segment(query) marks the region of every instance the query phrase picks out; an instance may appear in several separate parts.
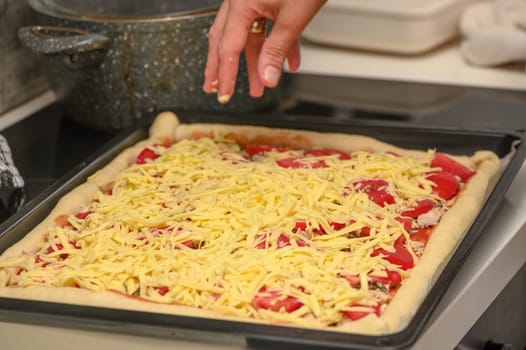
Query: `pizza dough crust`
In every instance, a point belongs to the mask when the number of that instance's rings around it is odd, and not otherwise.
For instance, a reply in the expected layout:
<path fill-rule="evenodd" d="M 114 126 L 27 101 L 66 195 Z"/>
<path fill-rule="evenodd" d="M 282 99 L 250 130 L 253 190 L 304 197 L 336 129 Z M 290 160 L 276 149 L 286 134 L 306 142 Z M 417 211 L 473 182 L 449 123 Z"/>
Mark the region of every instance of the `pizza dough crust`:
<path fill-rule="evenodd" d="M 327 147 L 349 152 L 359 149 L 380 152 L 393 151 L 400 154 L 418 157 L 424 155 L 424 151 L 402 149 L 366 136 L 269 128 L 265 127 L 213 124 L 180 124 L 174 113 L 166 112 L 159 115 L 150 128 L 150 137 L 125 150 L 112 161 L 93 175 L 84 183 L 62 198 L 46 219 L 32 230 L 20 241 L 5 251 L 0 258 L 0 263 L 31 250 L 43 239 L 49 226 L 54 224 L 55 218 L 60 215 L 76 213 L 91 202 L 96 191 L 107 188 L 120 172 L 134 162 L 138 154 L 145 146 L 157 143 L 209 136 L 221 136 L 232 139 L 241 144 L 270 144 L 298 148 Z M 328 331 L 375 335 L 392 333 L 402 330 L 409 322 L 476 216 L 489 192 L 492 178 L 498 173 L 500 166 L 498 157 L 490 151 L 478 151 L 472 156 L 450 156 L 465 165 L 478 169 L 476 173 L 470 180 L 457 198 L 456 202 L 443 217 L 429 241 L 424 253 L 390 303 L 380 318 L 370 315 L 353 322 L 345 322 L 340 326 L 321 329 Z M 180 305 L 170 305 L 157 303 L 111 292 L 96 292 L 75 288 L 34 287 L 22 288 L 6 287 L 6 272 L 0 269 L 0 296 L 14 298 L 56 302 L 81 305 L 144 311 L 165 314 L 181 315 L 255 323 L 270 323 L 268 321 L 229 316 L 206 310 Z M 318 328 L 311 322 L 304 327 Z"/>

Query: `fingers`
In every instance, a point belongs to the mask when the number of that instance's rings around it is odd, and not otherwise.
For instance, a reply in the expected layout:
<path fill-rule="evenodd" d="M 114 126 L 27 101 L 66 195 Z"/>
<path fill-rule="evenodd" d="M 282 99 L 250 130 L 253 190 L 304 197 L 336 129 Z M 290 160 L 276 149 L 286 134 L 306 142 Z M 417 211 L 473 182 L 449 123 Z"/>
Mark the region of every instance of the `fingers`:
<path fill-rule="evenodd" d="M 279 12 L 269 36 L 263 45 L 258 64 L 258 72 L 263 83 L 267 87 L 272 88 L 278 85 L 282 73 L 282 69 L 285 59 L 288 58 L 291 70 L 293 71 L 298 69 L 300 61 L 299 45 L 298 40 L 303 30 L 325 1 L 321 0 L 300 1 L 300 3 L 293 1 L 286 2 Z M 301 6 L 301 8 L 296 7 Z"/>
<path fill-rule="evenodd" d="M 300 45 L 299 40 L 297 40 L 293 43 L 292 48 L 291 48 L 287 57 L 288 64 L 290 72 L 294 72 L 298 70 L 300 66 L 301 61 L 300 54 Z"/>
<path fill-rule="evenodd" d="M 262 45 L 265 40 L 265 33 L 254 33 L 248 35 L 245 49 L 246 65 L 248 75 L 249 83 L 249 90 L 250 96 L 257 98 L 262 96 L 264 92 L 265 87 L 259 76 L 257 68 L 258 66 L 258 59 L 260 55 Z"/>
<path fill-rule="evenodd" d="M 240 55 L 243 51 L 247 43 L 248 28 L 254 19 L 257 18 L 257 13 L 247 12 L 245 7 L 235 6 L 229 6 L 228 17 L 223 29 L 223 35 L 219 43 L 218 51 L 219 67 L 218 72 L 219 76 L 218 80 L 219 84 L 218 101 L 223 104 L 229 101 L 234 92 L 239 64 Z"/>
<path fill-rule="evenodd" d="M 240 55 L 244 50 L 247 61 L 247 71 L 249 79 L 250 95 L 254 97 L 261 97 L 266 87 L 272 88 L 277 86 L 281 77 L 284 62 L 287 58 L 290 71 L 296 71 L 300 64 L 300 48 L 298 39 L 305 27 L 326 0 L 304 0 L 300 1 L 288 0 L 225 0 L 221 6 L 209 33 L 209 45 L 203 89 L 206 93 L 217 93 L 218 101 L 223 104 L 229 101 L 234 92 L 239 66 Z M 273 29 L 267 39 L 264 33 L 248 33 L 248 28 L 254 20 L 262 17 L 274 21 Z"/>
<path fill-rule="evenodd" d="M 218 51 L 219 43 L 227 17 L 229 8 L 229 1 L 224 1 L 219 10 L 208 34 L 208 52 L 204 75 L 203 91 L 209 94 L 218 92 L 218 68 L 219 64 Z"/>

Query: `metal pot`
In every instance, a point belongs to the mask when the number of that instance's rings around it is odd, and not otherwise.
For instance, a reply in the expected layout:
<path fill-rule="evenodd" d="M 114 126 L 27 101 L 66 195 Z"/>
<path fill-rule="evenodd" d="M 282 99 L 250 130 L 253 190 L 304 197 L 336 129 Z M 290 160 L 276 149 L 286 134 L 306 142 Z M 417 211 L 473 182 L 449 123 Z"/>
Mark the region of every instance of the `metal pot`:
<path fill-rule="evenodd" d="M 203 75 L 208 45 L 207 32 L 215 17 L 220 0 L 156 0 L 142 1 L 120 0 L 27 0 L 35 15 L 38 26 L 24 27 L 19 30 L 19 37 L 24 45 L 36 52 L 46 56 L 48 76 L 53 89 L 64 107 L 68 117 L 86 126 L 107 130 L 117 130 L 131 125 L 138 119 L 164 109 L 211 111 L 254 111 L 270 107 L 277 102 L 277 90 L 269 91 L 260 99 L 252 99 L 248 94 L 248 83 L 244 60 L 240 64 L 236 92 L 230 103 L 224 107 L 218 104 L 215 96 L 207 95 L 202 92 Z"/>

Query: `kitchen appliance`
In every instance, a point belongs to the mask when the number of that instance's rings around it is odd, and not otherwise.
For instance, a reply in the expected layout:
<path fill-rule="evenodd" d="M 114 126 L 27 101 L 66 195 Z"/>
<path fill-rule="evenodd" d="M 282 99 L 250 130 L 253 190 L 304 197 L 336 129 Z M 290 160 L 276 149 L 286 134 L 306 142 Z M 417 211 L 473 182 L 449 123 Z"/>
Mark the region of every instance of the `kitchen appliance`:
<path fill-rule="evenodd" d="M 371 101 L 367 106 L 351 107 L 343 107 L 319 100 L 314 101 L 296 96 L 301 87 L 290 83 L 289 98 L 281 103 L 281 109 L 273 111 L 283 120 L 278 123 L 300 125 L 310 120 L 304 114 L 314 115 L 316 120 L 326 120 L 328 125 L 350 125 L 357 130 L 364 130 L 372 125 L 378 127 L 373 129 L 393 135 L 396 125 L 400 126 L 400 120 L 414 128 L 428 129 L 432 125 L 453 129 L 452 124 L 463 130 L 470 129 L 491 129 L 495 132 L 515 133 L 524 128 L 526 123 L 523 118 L 523 111 L 526 104 L 525 100 L 515 99 L 516 95 L 512 92 L 462 88 L 461 98 L 440 108 L 427 110 L 424 114 L 413 114 L 409 108 L 402 112 L 387 112 L 377 109 Z M 60 157 L 40 165 L 62 168 L 53 175 L 59 177 L 80 162 L 84 169 L 89 163 L 78 159 L 84 155 L 94 160 L 91 152 L 102 149 L 107 155 L 107 142 L 111 137 L 103 133 L 85 129 L 63 118 L 59 109 L 54 105 L 37 114 L 1 132 L 8 138 L 15 153 L 15 161 L 23 175 L 28 174 L 28 168 L 33 167 L 28 160 L 33 155 L 29 152 L 16 152 L 16 150 L 27 150 L 35 147 L 27 147 L 15 136 L 36 125 L 49 132 L 50 136 L 42 135 L 40 139 L 47 138 L 49 144 L 56 147 L 51 153 L 57 152 Z M 179 339 L 203 339 L 203 333 L 193 333 L 186 327 L 200 325 L 202 321 L 190 321 L 180 329 L 175 328 L 159 329 L 154 325 L 164 321 L 157 318 L 151 320 L 153 324 L 136 326 L 122 322 L 122 318 L 114 313 L 103 317 L 99 314 L 77 308 L 66 309 L 59 312 L 66 318 L 58 319 L 46 316 L 34 318 L 35 311 L 45 311 L 45 307 L 21 303 L 15 306 L 21 313 L 1 312 L 0 317 L 6 321 L 21 321 L 20 316 L 25 324 L 42 320 L 52 330 L 61 329 L 66 321 L 71 328 L 83 326 L 89 329 L 98 329 L 101 324 L 116 332 L 148 333 L 154 334 L 156 339 L 161 336 L 176 345 Z M 454 289 L 455 280 L 450 287 L 448 282 L 440 285 L 447 293 L 443 297 L 448 303 L 436 309 L 437 313 L 429 314 L 431 321 L 424 326 L 422 335 L 416 340 L 415 348 L 423 349 L 445 349 L 441 345 L 451 342 L 457 329 L 447 317 L 455 312 L 451 308 L 456 305 L 456 309 L 462 309 L 463 305 L 458 305 L 458 297 L 470 300 L 480 299 L 480 294 L 486 294 L 490 288 L 477 291 L 478 297 L 467 295 L 470 283 L 461 284 Z M 506 210 L 487 222 L 488 231 L 483 233 L 481 242 L 476 244 L 470 256 L 482 255 L 480 259 L 497 263 L 494 259 L 506 246 L 503 242 L 491 246 L 491 255 L 485 255 L 485 242 L 489 239 L 501 239 L 514 237 L 514 233 L 507 234 L 507 225 L 521 220 L 518 218 L 510 220 L 508 216 L 522 208 L 517 198 L 522 187 L 513 187 L 514 195 L 506 194 L 505 200 L 501 204 Z M 233 348 L 244 342 L 237 335 L 228 332 L 230 324 L 214 324 L 220 332 L 212 334 L 210 339 L 194 346 L 213 347 L 220 337 L 222 342 Z M 280 329 L 272 328 L 267 336 L 259 337 L 249 337 L 251 345 L 265 345 L 267 341 L 274 341 L 284 335 Z M 459 276 L 464 271 L 470 272 L 466 278 L 480 279 L 485 274 L 479 272 L 483 267 L 470 265 L 469 257 L 460 269 Z M 386 85 L 397 84 L 402 90 L 407 83 L 397 83 L 356 79 L 343 79 L 349 84 L 377 84 L 380 92 Z M 76 151 L 75 144 L 82 143 L 87 139 L 93 139 L 92 151 Z M 416 138 L 408 138 L 402 133 L 397 136 L 399 142 L 426 142 L 426 135 Z M 33 194 L 41 198 L 49 198 L 50 188 L 42 187 Z M 359 348 L 378 348 L 380 344 L 370 344 L 354 340 L 352 344 Z M 258 115 L 258 120 L 251 119 L 246 122 L 257 123 L 271 122 L 263 115 Z M 506 225 L 494 225 L 500 216 L 508 217 Z M 333 82 L 344 83 L 341 78 L 331 77 L 324 83 L 329 84 Z M 392 340 L 388 343 L 379 342 L 387 348 L 393 348 L 397 345 Z M 310 335 L 300 332 L 296 335 L 308 339 Z M 98 321 L 93 323 L 85 321 L 90 319 L 93 315 Z M 464 142 L 457 142 L 455 147 L 464 148 Z M 436 333 L 439 328 L 447 329 L 447 333 Z M 429 340 L 428 332 L 435 332 L 434 338 Z M 29 138 L 26 142 L 30 144 L 39 141 Z M 108 323 L 103 321 L 107 316 L 113 319 Z M 11 344 L 17 344 L 18 340 L 10 338 Z M 414 84 L 411 89 L 417 89 L 420 84 Z M 442 86 L 433 86 L 436 90 L 441 90 Z M 76 176 L 65 178 L 74 181 Z M 243 333 L 242 327 L 235 330 Z M 479 273 L 473 273 L 473 269 L 478 269 Z M 513 182 L 519 181 L 523 178 L 516 178 Z M 481 133 L 481 141 L 486 140 Z M 291 83 L 296 79 L 292 75 Z M 309 82 L 317 77 L 310 77 Z M 419 343 L 427 339 L 427 343 Z M 445 138 L 442 142 L 449 143 Z M 56 165 L 64 162 L 69 164 Z M 492 280 L 498 280 L 492 275 Z M 463 321 L 457 318 L 455 322 Z M 442 340 L 437 345 L 437 339 Z M 456 341 L 461 341 L 457 336 Z M 492 285 L 496 288 L 496 282 Z M 480 121 L 481 115 L 484 120 Z"/>
<path fill-rule="evenodd" d="M 51 0 L 28 0 L 35 17 L 35 25 L 21 28 L 19 34 L 21 41 L 32 50 L 46 57 L 48 77 L 54 91 L 70 118 L 86 126 L 113 131 L 129 126 L 146 114 L 175 106 L 180 110 L 251 111 L 264 109 L 276 103 L 276 90 L 267 92 L 260 100 L 249 97 L 247 76 L 244 59 L 240 64 L 236 91 L 230 103 L 225 106 L 218 105 L 216 96 L 205 94 L 202 90 L 203 73 L 206 61 L 208 46 L 207 34 L 221 1 L 216 0 L 180 1 L 155 0 L 145 2 L 121 0 L 104 1 L 100 0 L 79 1 Z"/>

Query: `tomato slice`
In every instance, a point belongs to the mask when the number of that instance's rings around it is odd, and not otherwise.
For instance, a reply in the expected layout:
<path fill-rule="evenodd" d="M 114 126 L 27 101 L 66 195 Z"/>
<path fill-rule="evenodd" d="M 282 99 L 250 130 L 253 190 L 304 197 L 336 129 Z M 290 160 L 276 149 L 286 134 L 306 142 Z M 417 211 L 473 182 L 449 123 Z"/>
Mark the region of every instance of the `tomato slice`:
<path fill-rule="evenodd" d="M 370 200 L 382 207 L 384 207 L 386 203 L 387 204 L 391 204 L 395 203 L 395 200 L 393 196 L 385 190 L 380 190 L 378 191 L 372 191 L 368 193 L 368 196 Z"/>
<path fill-rule="evenodd" d="M 384 277 L 372 275 L 369 275 L 370 281 L 374 283 L 378 283 L 383 285 L 386 286 L 394 286 L 398 285 L 402 282 L 402 278 L 400 274 L 397 271 L 389 270 L 384 271 L 386 272 L 387 276 Z"/>
<path fill-rule="evenodd" d="M 389 270 L 385 270 L 387 276 L 378 276 L 369 274 L 368 279 L 369 283 L 378 283 L 388 287 L 395 286 L 399 285 L 402 281 L 401 275 L 397 271 Z M 361 283 L 361 278 L 357 275 L 346 275 L 342 277 L 344 277 L 349 283 L 352 287 L 360 287 Z"/>
<path fill-rule="evenodd" d="M 439 173 L 434 173 L 427 176 L 426 178 L 435 183 L 435 186 L 432 186 L 434 192 L 440 197 L 445 200 L 448 200 L 454 197 L 457 193 L 459 189 L 459 183 L 454 175 L 450 173 L 446 172 L 437 172 Z"/>
<path fill-rule="evenodd" d="M 367 194 L 369 199 L 383 208 L 387 204 L 391 204 L 395 203 L 395 199 L 387 190 L 388 182 L 382 179 L 369 179 L 365 180 L 360 180 L 353 183 L 355 190 L 362 192 Z"/>
<path fill-rule="evenodd" d="M 289 313 L 290 313 L 300 308 L 304 304 L 295 297 L 291 296 L 283 296 L 281 292 L 277 291 L 268 291 L 264 288 L 261 288 L 257 294 L 253 298 L 251 304 L 255 309 L 263 309 L 278 312 L 282 309 Z"/>
<path fill-rule="evenodd" d="M 64 249 L 64 247 L 61 243 L 57 243 L 56 246 L 57 250 L 60 251 Z M 49 246 L 46 252 L 49 254 L 55 252 L 55 249 L 51 246 Z M 68 253 L 63 253 L 58 256 L 62 259 L 66 259 L 69 255 Z"/>
<path fill-rule="evenodd" d="M 277 165 L 283 168 L 304 169 L 310 168 L 314 169 L 327 167 L 327 164 L 322 160 L 317 161 L 313 162 L 303 162 L 299 159 L 293 158 L 284 158 L 286 159 L 281 159 L 276 161 Z"/>
<path fill-rule="evenodd" d="M 296 232 L 299 230 L 300 231 L 306 231 L 307 227 L 307 223 L 304 221 L 297 221 L 295 224 L 293 231 Z"/>
<path fill-rule="evenodd" d="M 402 225 L 407 232 L 410 232 L 412 228 L 413 219 L 409 217 L 399 217 L 395 218 L 395 220 L 402 224 Z"/>
<path fill-rule="evenodd" d="M 362 227 L 359 231 L 359 236 L 361 237 L 365 237 L 370 235 L 370 232 L 371 228 L 366 226 L 364 227 Z M 349 225 L 352 225 L 357 222 L 353 219 L 352 218 L 349 222 Z"/>
<path fill-rule="evenodd" d="M 410 236 L 411 241 L 420 242 L 424 244 L 424 245 L 427 244 L 433 229 L 433 227 L 425 227 L 417 229 L 414 233 L 413 232 Z"/>
<path fill-rule="evenodd" d="M 84 212 L 80 212 L 75 215 L 78 219 L 85 219 L 88 215 L 92 213 L 91 211 L 82 211 Z"/>
<path fill-rule="evenodd" d="M 263 145 L 248 145 L 245 147 L 245 151 L 249 154 L 251 155 L 255 155 L 273 151 L 281 152 L 280 153 L 288 151 L 288 149 L 284 147 L 277 147 L 269 145 L 261 144 Z"/>
<path fill-rule="evenodd" d="M 285 234 L 281 233 L 278 237 L 277 242 L 277 249 L 278 249 L 293 245 L 291 243 L 291 239 L 287 236 Z M 256 239 L 261 242 L 259 243 L 255 246 L 255 248 L 260 249 L 264 249 L 272 247 L 272 245 L 267 245 L 267 241 L 269 237 L 269 235 L 265 234 L 260 234 Z M 309 246 L 307 242 L 303 241 L 304 240 L 293 238 L 296 243 L 298 247 L 302 247 Z"/>
<path fill-rule="evenodd" d="M 424 199 L 417 202 L 416 202 L 415 206 L 408 209 L 408 210 L 401 212 L 401 216 L 409 217 L 415 219 L 416 219 L 421 215 L 426 213 L 433 209 L 435 205 L 435 202 L 429 199 Z"/>
<path fill-rule="evenodd" d="M 193 240 L 185 240 L 187 241 L 183 241 L 181 244 L 191 249 L 194 249 L 195 248 Z"/>
<path fill-rule="evenodd" d="M 349 283 L 352 287 L 357 287 L 359 288 L 361 284 L 361 278 L 357 275 L 346 275 L 344 276 L 343 276 Z"/>
<path fill-rule="evenodd" d="M 402 270 L 408 270 L 414 267 L 414 262 L 413 257 L 409 251 L 405 246 L 405 237 L 402 241 L 400 238 L 394 243 L 394 251 L 389 251 L 382 248 L 378 248 L 374 249 L 370 256 L 373 257 L 380 255 L 383 255 L 383 259 L 384 259 L 395 265 L 399 266 Z"/>
<path fill-rule="evenodd" d="M 162 296 L 164 296 L 167 292 L 168 294 L 169 288 L 166 286 L 157 286 L 159 287 L 154 287 L 154 290 L 156 290 L 156 292 Z"/>
<path fill-rule="evenodd" d="M 337 150 L 333 149 L 310 149 L 304 151 L 304 155 L 307 156 L 319 157 L 323 156 L 338 155 L 340 160 L 347 160 L 351 159 L 350 155 L 349 154 L 342 151 Z"/>
<path fill-rule="evenodd" d="M 70 225 L 69 221 L 68 220 L 68 215 L 64 214 L 61 214 L 56 217 L 54 221 L 56 226 L 63 228 Z"/>
<path fill-rule="evenodd" d="M 381 311 L 381 304 L 377 304 L 373 306 L 365 305 L 357 303 L 355 303 L 350 306 L 356 306 L 363 307 L 369 309 L 369 311 L 343 311 L 343 314 L 348 318 L 353 321 L 359 320 L 360 319 L 370 314 L 375 314 L 380 317 Z"/>
<path fill-rule="evenodd" d="M 442 171 L 458 176 L 464 181 L 468 180 L 472 176 L 476 173 L 470 169 L 462 164 L 456 161 L 443 153 L 437 152 L 431 162 L 431 167 L 438 167 L 442 169 Z"/>
<path fill-rule="evenodd" d="M 149 160 L 153 160 L 159 157 L 159 155 L 153 150 L 149 148 L 146 148 L 142 150 L 137 157 L 136 162 L 138 164 L 144 164 Z"/>

